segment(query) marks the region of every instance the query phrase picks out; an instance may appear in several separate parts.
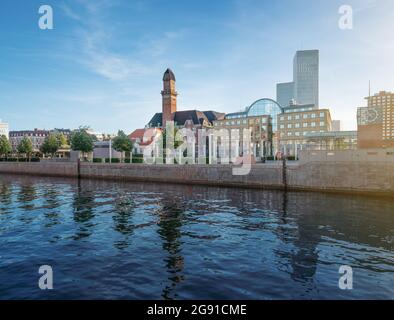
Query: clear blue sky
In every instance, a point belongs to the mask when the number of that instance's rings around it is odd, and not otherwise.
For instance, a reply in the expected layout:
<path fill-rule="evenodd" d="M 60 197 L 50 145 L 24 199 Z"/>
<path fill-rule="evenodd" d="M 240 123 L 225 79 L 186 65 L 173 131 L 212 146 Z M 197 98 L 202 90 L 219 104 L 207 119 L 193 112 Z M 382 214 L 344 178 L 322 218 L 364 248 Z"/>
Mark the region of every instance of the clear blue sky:
<path fill-rule="evenodd" d="M 0 118 L 9 123 L 11 130 L 60 127 L 75 128 L 81 125 L 89 125 L 96 130 L 111 133 L 123 128 L 127 133 L 146 124 L 154 113 L 161 111 L 162 74 L 168 66 L 174 70 L 180 95 L 178 109 L 211 109 L 224 112 L 234 112 L 263 97 L 275 98 L 275 83 L 292 80 L 292 61 L 295 51 L 301 49 L 319 49 L 321 54 L 320 107 L 330 107 L 334 119 L 344 119 L 345 129 L 354 129 L 356 125 L 356 108 L 365 104 L 364 98 L 368 93 L 368 80 L 372 81 L 372 91 L 394 90 L 394 0 L 357 0 L 353 1 L 321 0 L 142 0 L 1 0 L 0 8 Z M 349 32 L 338 28 L 338 7 L 344 3 L 352 5 L 354 10 L 354 29 Z M 43 31 L 38 28 L 38 7 L 43 4 L 50 4 L 54 10 L 54 30 Z"/>

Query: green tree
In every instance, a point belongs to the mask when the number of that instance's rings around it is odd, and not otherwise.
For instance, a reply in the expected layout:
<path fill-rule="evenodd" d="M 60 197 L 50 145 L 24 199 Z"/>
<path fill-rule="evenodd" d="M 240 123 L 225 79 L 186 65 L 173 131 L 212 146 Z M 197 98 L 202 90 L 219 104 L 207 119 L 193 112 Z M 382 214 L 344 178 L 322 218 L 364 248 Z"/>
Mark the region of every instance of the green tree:
<path fill-rule="evenodd" d="M 20 142 L 17 147 L 17 152 L 21 154 L 25 154 L 30 160 L 30 156 L 33 151 L 33 146 L 32 142 L 30 138 L 26 136 L 24 136 Z"/>
<path fill-rule="evenodd" d="M 61 133 L 57 133 L 56 136 L 57 139 L 59 144 L 59 148 L 61 147 L 65 148 L 63 147 L 67 147 L 69 146 L 68 141 L 65 135 Z"/>
<path fill-rule="evenodd" d="M 88 153 L 93 151 L 94 147 L 94 145 L 93 138 L 87 133 L 85 129 L 81 128 L 78 130 L 74 131 L 71 137 L 71 146 L 72 150 L 76 151 L 80 151 L 84 153 Z"/>
<path fill-rule="evenodd" d="M 44 154 L 51 154 L 53 157 L 58 150 L 60 146 L 60 142 L 56 134 L 49 134 L 45 139 L 42 145 L 41 146 L 40 151 Z"/>
<path fill-rule="evenodd" d="M 1 135 L 0 138 L 0 155 L 4 156 L 4 157 L 12 151 L 12 149 L 9 141 L 5 135 Z"/>
<path fill-rule="evenodd" d="M 132 141 L 129 138 L 122 130 L 118 131 L 118 135 L 113 140 L 113 148 L 117 151 L 122 153 L 129 153 L 132 151 L 133 145 Z"/>

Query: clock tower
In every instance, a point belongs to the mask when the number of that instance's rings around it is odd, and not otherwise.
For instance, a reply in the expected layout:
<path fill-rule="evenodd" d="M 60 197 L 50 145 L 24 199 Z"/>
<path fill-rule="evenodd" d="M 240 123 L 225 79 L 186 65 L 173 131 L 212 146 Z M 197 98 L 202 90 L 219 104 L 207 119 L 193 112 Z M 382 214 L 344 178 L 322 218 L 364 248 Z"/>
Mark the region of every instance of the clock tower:
<path fill-rule="evenodd" d="M 164 74 L 163 79 L 163 89 L 161 93 L 162 97 L 162 125 L 165 129 L 167 121 L 172 121 L 174 113 L 177 111 L 177 97 L 178 93 L 176 91 L 176 81 L 175 76 L 171 69 L 167 69 Z"/>

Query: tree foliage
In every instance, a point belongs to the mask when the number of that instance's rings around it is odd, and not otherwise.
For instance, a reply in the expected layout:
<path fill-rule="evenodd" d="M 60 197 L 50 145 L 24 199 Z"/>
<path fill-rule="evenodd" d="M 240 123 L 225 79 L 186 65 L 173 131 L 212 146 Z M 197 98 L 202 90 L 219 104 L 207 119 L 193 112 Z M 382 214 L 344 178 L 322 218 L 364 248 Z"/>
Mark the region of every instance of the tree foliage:
<path fill-rule="evenodd" d="M 49 154 L 53 155 L 57 152 L 61 145 L 60 143 L 61 143 L 59 139 L 57 134 L 49 134 L 45 139 L 42 145 L 41 146 L 40 151 L 44 154 Z"/>
<path fill-rule="evenodd" d="M 0 155 L 4 156 L 10 153 L 12 150 L 11 146 L 9 141 L 5 135 L 1 135 L 0 138 Z"/>
<path fill-rule="evenodd" d="M 131 152 L 133 147 L 132 141 L 129 138 L 123 131 L 119 131 L 117 136 L 113 139 L 113 147 L 116 151 L 121 152 Z"/>
<path fill-rule="evenodd" d="M 65 135 L 61 133 L 56 133 L 56 137 L 58 141 L 59 145 L 59 149 L 61 147 L 68 147 L 68 141 Z"/>
<path fill-rule="evenodd" d="M 71 137 L 71 146 L 72 150 L 76 151 L 80 151 L 84 153 L 88 153 L 93 151 L 94 147 L 94 145 L 93 138 L 87 133 L 85 129 L 81 128 L 78 130 L 74 131 Z"/>
<path fill-rule="evenodd" d="M 30 138 L 26 136 L 24 136 L 18 145 L 17 148 L 18 153 L 23 154 L 30 155 L 33 151 L 33 146 L 32 142 Z"/>

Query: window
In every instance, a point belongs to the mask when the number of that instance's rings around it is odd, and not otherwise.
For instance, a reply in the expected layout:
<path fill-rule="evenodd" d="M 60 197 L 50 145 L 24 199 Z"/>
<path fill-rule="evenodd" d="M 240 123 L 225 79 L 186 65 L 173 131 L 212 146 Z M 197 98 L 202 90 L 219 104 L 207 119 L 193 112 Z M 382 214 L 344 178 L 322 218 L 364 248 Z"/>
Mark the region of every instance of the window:
<path fill-rule="evenodd" d="M 304 114 L 303 117 L 303 119 L 308 119 L 308 114 Z"/>
<path fill-rule="evenodd" d="M 300 118 L 300 115 L 296 115 L 295 118 L 297 120 L 301 119 Z"/>
<path fill-rule="evenodd" d="M 287 127 L 289 129 L 293 128 L 292 127 L 292 124 L 288 124 Z"/>
<path fill-rule="evenodd" d="M 300 124 L 298 123 L 296 123 L 295 126 L 295 128 L 300 128 Z"/>
<path fill-rule="evenodd" d="M 303 123 L 303 127 L 306 128 L 308 127 L 308 123 Z"/>
<path fill-rule="evenodd" d="M 322 113 L 321 111 L 320 116 L 322 119 L 325 115 L 325 113 L 323 112 Z"/>
<path fill-rule="evenodd" d="M 320 122 L 320 126 L 322 127 L 325 126 L 325 122 Z"/>
<path fill-rule="evenodd" d="M 311 116 L 312 119 L 315 119 L 316 118 L 316 114 L 314 112 Z"/>
<path fill-rule="evenodd" d="M 284 129 L 285 127 L 282 123 L 280 126 L 280 129 Z"/>
<path fill-rule="evenodd" d="M 288 121 L 290 121 L 292 120 L 292 116 L 288 116 L 287 120 L 288 118 Z"/>
<path fill-rule="evenodd" d="M 311 125 L 312 127 L 316 127 L 316 122 L 312 122 Z"/>

